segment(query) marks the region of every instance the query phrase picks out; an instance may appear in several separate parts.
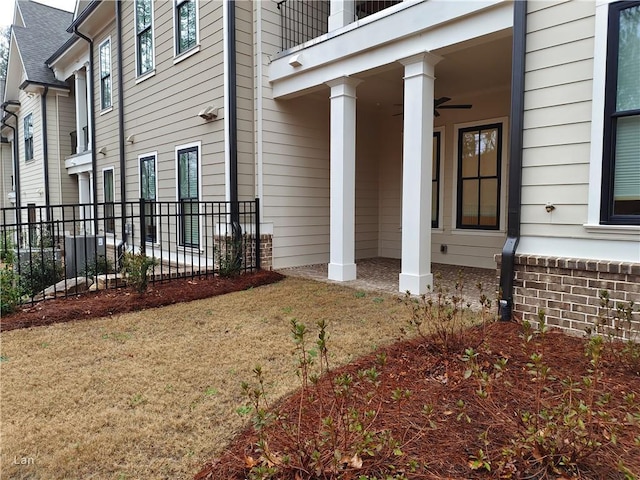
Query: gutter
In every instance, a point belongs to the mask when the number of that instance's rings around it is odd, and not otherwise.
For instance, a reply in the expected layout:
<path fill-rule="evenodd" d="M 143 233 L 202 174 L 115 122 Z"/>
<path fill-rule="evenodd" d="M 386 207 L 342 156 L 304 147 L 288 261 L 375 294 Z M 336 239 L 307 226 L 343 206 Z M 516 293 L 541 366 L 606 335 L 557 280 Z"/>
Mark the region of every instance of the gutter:
<path fill-rule="evenodd" d="M 46 217 L 46 220 L 49 221 L 50 194 L 48 152 L 47 129 L 47 119 L 46 98 L 50 87 L 45 86 L 43 93 L 41 96 L 41 106 L 42 128 L 43 153 L 45 193 Z"/>
<path fill-rule="evenodd" d="M 522 175 L 524 107 L 526 31 L 527 1 L 523 0 L 514 2 L 513 45 L 512 62 L 511 103 L 510 143 L 509 150 L 510 167 L 509 172 L 508 203 L 507 238 L 503 247 L 501 261 L 499 314 L 501 320 L 508 321 L 512 320 L 513 304 L 513 293 L 515 270 L 515 256 L 520 237 L 521 215 L 521 197 Z"/>
<path fill-rule="evenodd" d="M 78 24 L 81 18 L 79 16 L 72 25 L 74 34 L 86 41 L 89 45 L 89 71 L 87 75 L 89 92 L 89 96 L 92 100 L 88 106 L 91 120 L 91 130 L 90 135 L 92 148 L 91 149 L 92 179 L 93 185 L 92 194 L 94 230 L 97 235 L 98 230 L 97 206 L 97 161 L 96 157 L 95 126 L 95 117 L 94 98 L 95 98 L 93 73 L 94 71 L 94 61 L 93 40 L 78 31 Z M 83 15 L 93 4 L 97 5 L 100 1 L 95 1 L 84 10 Z"/>
<path fill-rule="evenodd" d="M 227 53 L 228 67 L 228 86 L 227 93 L 229 100 L 229 112 L 227 113 L 229 120 L 229 154 L 230 158 L 229 167 L 229 190 L 231 206 L 231 225 L 234 245 L 239 241 L 242 234 L 242 230 L 239 220 L 238 189 L 238 161 L 237 128 L 237 94 L 236 35 L 235 12 L 235 0 L 227 0 L 228 5 L 227 12 L 227 42 L 225 49 Z M 238 249 L 236 261 L 240 262 L 241 251 Z"/>
<path fill-rule="evenodd" d="M 16 220 L 19 225 L 21 222 L 21 200 L 20 177 L 19 151 L 18 146 L 18 136 L 19 132 L 18 127 L 18 118 L 16 114 L 7 110 L 7 106 L 11 105 L 14 106 L 20 106 L 20 103 L 16 101 L 8 101 L 1 104 L 2 108 L 5 113 L 14 117 L 16 122 L 15 127 L 12 126 L 6 123 L 6 116 L 2 121 L 2 125 L 12 129 L 14 133 L 13 140 L 13 145 L 14 175 L 14 179 L 16 198 Z"/>
<path fill-rule="evenodd" d="M 125 240 L 126 236 L 125 214 L 126 210 L 126 183 L 124 179 L 126 174 L 125 153 L 124 121 L 123 68 L 122 39 L 122 20 L 121 1 L 116 1 L 116 19 L 117 53 L 117 65 L 118 73 L 117 77 L 118 87 L 118 121 L 119 143 L 120 182 L 121 212 L 122 217 L 121 226 L 122 239 Z"/>

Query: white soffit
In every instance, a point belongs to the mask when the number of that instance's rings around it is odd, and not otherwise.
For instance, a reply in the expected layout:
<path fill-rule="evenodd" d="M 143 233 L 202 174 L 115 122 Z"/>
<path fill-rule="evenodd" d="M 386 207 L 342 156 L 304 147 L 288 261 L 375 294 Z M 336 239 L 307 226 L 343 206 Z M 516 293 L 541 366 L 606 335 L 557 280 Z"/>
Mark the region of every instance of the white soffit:
<path fill-rule="evenodd" d="M 453 2 L 433 1 L 418 3 L 355 29 L 346 27 L 344 33 L 337 31 L 326 34 L 326 40 L 317 40 L 310 46 L 302 50 L 297 49 L 289 55 L 284 54 L 269 65 L 269 79 L 272 84 L 274 98 L 294 96 L 337 77 L 351 75 L 395 62 L 399 59 L 423 52 L 436 50 L 512 28 L 513 24 L 513 4 L 504 0 L 488 1 L 459 1 Z M 290 57 L 304 52 L 304 65 L 294 68 L 289 64 Z"/>

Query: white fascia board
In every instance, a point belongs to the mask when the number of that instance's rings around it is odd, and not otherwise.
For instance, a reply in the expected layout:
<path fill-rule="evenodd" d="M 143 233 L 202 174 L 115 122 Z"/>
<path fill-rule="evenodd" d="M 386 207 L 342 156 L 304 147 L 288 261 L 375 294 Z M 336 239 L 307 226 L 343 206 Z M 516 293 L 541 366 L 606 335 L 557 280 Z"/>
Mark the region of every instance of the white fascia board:
<path fill-rule="evenodd" d="M 10 48 L 7 66 L 7 73 L 5 86 L 4 99 L 5 101 L 18 99 L 19 89 L 24 71 L 21 57 L 13 33 L 12 34 Z"/>
<path fill-rule="evenodd" d="M 324 41 L 312 41 L 312 45 L 275 60 L 269 65 L 269 79 L 273 86 L 273 97 L 278 98 L 294 95 L 338 77 L 351 75 L 394 62 L 412 55 L 435 50 L 469 40 L 513 28 L 513 3 L 496 0 L 492 1 L 429 2 L 418 3 L 372 22 L 344 31 L 330 32 Z M 289 65 L 290 56 L 303 53 L 304 63 L 300 68 Z"/>
<path fill-rule="evenodd" d="M 585 259 L 640 263 L 640 245 L 637 238 L 632 238 L 615 240 L 600 238 L 568 238 L 533 236 L 524 236 L 520 238 L 517 250 L 517 254 L 547 256 L 577 259 Z"/>

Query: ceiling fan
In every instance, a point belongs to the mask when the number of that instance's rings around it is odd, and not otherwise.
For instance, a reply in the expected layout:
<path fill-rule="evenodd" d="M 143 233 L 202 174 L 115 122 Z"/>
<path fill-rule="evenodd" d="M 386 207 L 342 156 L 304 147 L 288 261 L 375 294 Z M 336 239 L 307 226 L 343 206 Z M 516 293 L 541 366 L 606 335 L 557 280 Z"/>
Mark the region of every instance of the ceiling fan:
<path fill-rule="evenodd" d="M 434 116 L 438 117 L 440 116 L 439 109 L 470 109 L 474 106 L 471 104 L 461 104 L 443 105 L 452 99 L 449 97 L 441 97 L 434 100 Z M 403 111 L 399 113 L 392 115 L 394 116 L 403 115 Z M 398 106 L 402 106 L 402 104 L 394 104 Z"/>

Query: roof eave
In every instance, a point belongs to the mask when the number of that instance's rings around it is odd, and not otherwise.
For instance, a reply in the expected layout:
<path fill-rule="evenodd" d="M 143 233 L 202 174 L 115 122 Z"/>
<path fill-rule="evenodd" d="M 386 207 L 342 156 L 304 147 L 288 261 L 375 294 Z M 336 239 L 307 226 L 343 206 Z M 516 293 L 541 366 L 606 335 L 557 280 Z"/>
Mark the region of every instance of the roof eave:
<path fill-rule="evenodd" d="M 50 66 L 64 54 L 69 49 L 79 40 L 75 35 L 68 40 L 50 57 L 44 62 Z"/>
<path fill-rule="evenodd" d="M 74 33 L 75 29 L 83 23 L 93 12 L 101 2 L 101 0 L 93 0 L 82 12 L 79 16 L 74 19 L 70 26 L 67 28 L 67 32 Z"/>

